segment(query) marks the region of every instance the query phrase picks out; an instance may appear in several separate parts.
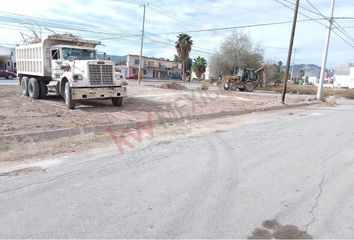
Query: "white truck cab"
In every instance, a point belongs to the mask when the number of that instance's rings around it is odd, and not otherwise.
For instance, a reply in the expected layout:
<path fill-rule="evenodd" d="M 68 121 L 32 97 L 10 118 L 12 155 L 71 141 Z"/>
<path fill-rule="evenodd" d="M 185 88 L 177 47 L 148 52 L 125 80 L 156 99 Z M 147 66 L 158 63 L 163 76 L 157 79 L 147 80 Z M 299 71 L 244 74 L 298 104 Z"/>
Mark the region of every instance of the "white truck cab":
<path fill-rule="evenodd" d="M 101 42 L 79 39 L 73 36 L 67 37 L 55 35 L 51 36 L 39 43 L 20 46 L 16 48 L 17 60 L 17 71 L 19 78 L 23 95 L 28 96 L 34 99 L 44 98 L 48 95 L 63 95 L 67 108 L 74 109 L 76 100 L 95 99 L 104 99 L 111 98 L 114 106 L 121 106 L 127 93 L 126 86 L 122 86 L 122 79 L 114 70 L 114 62 L 105 60 L 97 60 L 96 50 L 95 47 Z"/>

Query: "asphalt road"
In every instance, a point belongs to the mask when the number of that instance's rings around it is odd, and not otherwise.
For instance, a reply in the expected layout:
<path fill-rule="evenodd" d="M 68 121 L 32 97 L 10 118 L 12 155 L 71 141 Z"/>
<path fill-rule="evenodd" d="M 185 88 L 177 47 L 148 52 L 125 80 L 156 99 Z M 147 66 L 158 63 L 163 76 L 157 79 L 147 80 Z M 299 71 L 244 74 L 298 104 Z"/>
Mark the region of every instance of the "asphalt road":
<path fill-rule="evenodd" d="M 262 228 L 262 221 L 277 219 L 277 235 L 285 237 L 304 236 L 302 230 L 314 238 L 354 238 L 354 130 L 353 126 L 354 112 L 354 102 L 347 101 L 336 107 L 320 107 L 269 113 L 249 114 L 249 120 L 238 126 L 225 121 L 220 129 L 211 128 L 211 132 L 202 132 L 192 136 L 177 137 L 172 140 L 153 140 L 139 144 L 124 154 L 119 154 L 115 148 L 91 149 L 84 153 L 69 155 L 61 159 L 51 159 L 43 165 L 44 169 L 12 177 L 0 176 L 0 238 L 247 238 L 257 228 Z M 264 238 L 271 232 L 257 230 L 255 235 Z"/>
<path fill-rule="evenodd" d="M 16 78 L 11 80 L 3 78 L 0 78 L 0 86 L 8 86 L 15 85 L 19 85 L 18 79 Z"/>

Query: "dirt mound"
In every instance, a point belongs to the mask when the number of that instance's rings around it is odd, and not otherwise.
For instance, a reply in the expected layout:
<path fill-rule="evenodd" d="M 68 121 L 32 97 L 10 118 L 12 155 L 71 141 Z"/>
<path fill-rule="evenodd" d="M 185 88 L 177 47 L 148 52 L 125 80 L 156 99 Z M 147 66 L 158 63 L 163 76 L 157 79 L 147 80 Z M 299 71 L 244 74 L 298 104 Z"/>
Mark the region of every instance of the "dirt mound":
<path fill-rule="evenodd" d="M 186 90 L 188 88 L 183 85 L 175 82 L 171 82 L 173 83 L 167 83 L 161 84 L 161 86 L 160 87 L 164 89 L 182 90 Z"/>

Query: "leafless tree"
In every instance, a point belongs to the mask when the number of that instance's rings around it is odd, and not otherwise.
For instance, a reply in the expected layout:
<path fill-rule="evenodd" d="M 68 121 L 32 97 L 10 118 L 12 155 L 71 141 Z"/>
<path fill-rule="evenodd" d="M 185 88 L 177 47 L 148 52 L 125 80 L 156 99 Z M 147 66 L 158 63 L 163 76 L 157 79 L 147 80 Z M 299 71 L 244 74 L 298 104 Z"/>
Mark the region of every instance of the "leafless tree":
<path fill-rule="evenodd" d="M 241 32 L 233 31 L 231 35 L 227 36 L 221 44 L 220 50 L 215 52 L 215 54 L 211 57 L 210 62 L 211 68 L 211 72 L 213 76 L 217 76 L 221 75 L 232 74 L 239 68 L 246 67 L 257 69 L 262 65 L 263 61 L 263 50 L 257 47 L 255 47 L 249 35 Z"/>

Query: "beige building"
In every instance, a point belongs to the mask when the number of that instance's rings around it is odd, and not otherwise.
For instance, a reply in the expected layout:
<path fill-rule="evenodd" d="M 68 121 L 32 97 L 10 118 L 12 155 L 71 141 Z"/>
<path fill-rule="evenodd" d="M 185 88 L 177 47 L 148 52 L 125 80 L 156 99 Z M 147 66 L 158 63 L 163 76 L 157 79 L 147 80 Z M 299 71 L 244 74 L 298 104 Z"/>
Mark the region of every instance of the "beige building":
<path fill-rule="evenodd" d="M 168 60 L 163 58 L 157 58 L 142 56 L 142 74 L 143 78 L 169 79 L 180 79 L 181 75 L 182 67 L 182 63 Z M 139 55 L 133 55 L 129 54 L 127 57 L 127 66 L 129 69 L 129 75 L 137 75 L 139 66 Z"/>
<path fill-rule="evenodd" d="M 0 69 L 11 71 L 15 71 L 16 69 L 16 56 L 15 49 L 13 48 L 11 48 L 0 46 L 0 66 L 1 64 Z"/>

